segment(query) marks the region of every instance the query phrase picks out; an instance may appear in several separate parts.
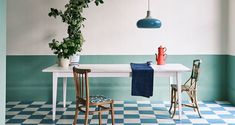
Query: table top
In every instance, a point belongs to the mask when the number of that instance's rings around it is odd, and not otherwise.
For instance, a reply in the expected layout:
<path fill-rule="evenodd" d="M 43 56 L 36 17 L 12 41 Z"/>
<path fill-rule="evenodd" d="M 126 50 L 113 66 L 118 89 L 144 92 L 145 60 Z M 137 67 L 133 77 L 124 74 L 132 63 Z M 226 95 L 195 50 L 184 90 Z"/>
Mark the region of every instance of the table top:
<path fill-rule="evenodd" d="M 130 73 L 132 71 L 131 68 L 130 64 L 78 64 L 80 65 L 75 67 L 87 69 L 91 69 L 91 72 L 96 73 Z M 192 71 L 189 68 L 181 64 L 170 64 L 160 65 L 152 64 L 151 66 L 154 70 L 154 72 L 183 72 Z M 69 68 L 60 67 L 56 64 L 42 70 L 44 72 L 55 72 L 60 73 L 58 72 L 68 73 L 72 72 L 72 67 L 74 66 L 67 67 Z"/>

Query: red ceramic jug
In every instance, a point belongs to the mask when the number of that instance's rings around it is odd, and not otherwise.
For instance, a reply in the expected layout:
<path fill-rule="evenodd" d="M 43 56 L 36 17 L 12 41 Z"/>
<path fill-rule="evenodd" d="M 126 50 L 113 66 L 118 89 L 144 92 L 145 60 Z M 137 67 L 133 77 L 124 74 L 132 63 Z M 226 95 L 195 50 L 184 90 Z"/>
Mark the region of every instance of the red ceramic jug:
<path fill-rule="evenodd" d="M 165 48 L 167 47 L 163 47 L 161 45 L 158 49 L 158 54 L 156 54 L 156 59 L 157 65 L 164 65 L 165 63 L 166 58 L 167 54 L 165 53 L 167 49 Z"/>

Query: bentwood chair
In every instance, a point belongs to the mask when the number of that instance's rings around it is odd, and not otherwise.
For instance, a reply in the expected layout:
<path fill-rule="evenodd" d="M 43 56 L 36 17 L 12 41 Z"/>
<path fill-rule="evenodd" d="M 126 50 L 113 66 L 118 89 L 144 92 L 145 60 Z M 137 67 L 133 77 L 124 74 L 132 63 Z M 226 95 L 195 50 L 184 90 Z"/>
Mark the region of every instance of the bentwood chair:
<path fill-rule="evenodd" d="M 102 120 L 101 116 L 102 112 L 106 111 L 111 112 L 112 124 L 113 125 L 114 125 L 114 114 L 113 105 L 114 101 L 112 99 L 104 97 L 105 96 L 90 96 L 89 85 L 88 77 L 88 73 L 92 71 L 89 69 L 81 69 L 74 67 L 73 68 L 73 72 L 75 85 L 76 95 L 76 106 L 75 115 L 73 123 L 73 125 L 76 125 L 78 114 L 79 110 L 80 111 L 85 113 L 85 118 L 84 125 L 87 125 L 88 123 L 88 118 L 89 114 L 93 114 L 97 112 L 99 116 L 99 125 L 103 124 L 102 123 L 101 119 Z M 90 111 L 90 106 L 94 106 L 99 110 Z"/>
<path fill-rule="evenodd" d="M 199 117 L 201 117 L 200 111 L 199 110 L 199 106 L 197 100 L 197 84 L 198 80 L 199 72 L 201 61 L 202 60 L 196 59 L 198 60 L 193 60 L 193 65 L 191 75 L 189 79 L 180 87 L 182 88 L 181 92 L 186 92 L 189 97 L 191 101 L 191 103 L 189 104 L 182 104 L 182 106 L 185 106 L 193 108 L 195 112 L 197 110 Z M 176 84 L 172 84 L 171 87 L 171 105 L 169 111 L 171 115 L 171 111 L 173 104 L 174 106 L 174 110 L 172 115 L 172 119 L 174 117 L 176 110 L 177 104 L 178 106 L 177 91 L 177 86 Z"/>

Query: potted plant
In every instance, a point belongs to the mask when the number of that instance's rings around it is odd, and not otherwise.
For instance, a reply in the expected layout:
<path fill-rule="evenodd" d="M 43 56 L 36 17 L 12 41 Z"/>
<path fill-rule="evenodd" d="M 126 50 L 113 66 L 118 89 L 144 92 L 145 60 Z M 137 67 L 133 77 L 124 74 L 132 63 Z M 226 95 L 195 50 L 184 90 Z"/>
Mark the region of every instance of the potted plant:
<path fill-rule="evenodd" d="M 52 17 L 57 18 L 55 17 L 60 16 L 62 20 L 62 22 L 67 23 L 68 27 L 67 30 L 68 36 L 61 41 L 56 40 L 54 39 L 49 43 L 49 47 L 50 47 L 54 54 L 56 54 L 59 60 L 59 65 L 63 67 L 67 67 L 69 64 L 69 60 L 70 56 L 71 56 L 77 53 L 77 52 L 81 52 L 82 48 L 82 43 L 83 45 L 84 39 L 81 30 L 82 27 L 84 27 L 83 23 L 86 19 L 82 14 L 84 8 L 88 8 L 89 7 L 88 4 L 93 1 L 98 7 L 98 5 L 103 3 L 103 0 L 69 0 L 69 3 L 65 5 L 65 11 L 60 10 L 53 8 L 52 7 L 48 15 L 50 16 L 48 17 Z M 65 62 L 65 64 L 62 63 Z"/>

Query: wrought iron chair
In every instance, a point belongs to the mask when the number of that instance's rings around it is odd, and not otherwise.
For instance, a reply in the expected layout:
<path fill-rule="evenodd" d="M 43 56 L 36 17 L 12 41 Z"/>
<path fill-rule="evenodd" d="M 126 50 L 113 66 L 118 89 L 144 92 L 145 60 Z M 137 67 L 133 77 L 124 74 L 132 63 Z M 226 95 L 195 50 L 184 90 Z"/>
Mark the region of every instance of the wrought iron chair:
<path fill-rule="evenodd" d="M 94 114 L 92 113 L 98 112 L 99 118 L 99 125 L 103 124 L 102 123 L 102 119 L 101 114 L 103 111 L 107 111 L 111 112 L 112 124 L 113 125 L 114 125 L 114 114 L 113 105 L 114 101 L 112 99 L 104 97 L 105 96 L 90 96 L 89 88 L 88 73 L 92 71 L 89 69 L 81 69 L 74 67 L 73 68 L 73 72 L 75 85 L 76 93 L 76 104 L 75 115 L 73 123 L 73 125 L 76 125 L 78 114 L 79 111 L 81 111 L 85 113 L 85 118 L 84 125 L 87 125 L 88 123 L 88 118 L 89 114 Z M 99 109 L 98 110 L 90 111 L 90 106 L 94 106 Z"/>
<path fill-rule="evenodd" d="M 199 106 L 197 100 L 197 85 L 199 73 L 200 65 L 202 61 L 198 59 L 197 60 L 193 60 L 193 65 L 191 75 L 189 79 L 180 87 L 182 88 L 181 92 L 186 92 L 189 97 L 191 101 L 191 103 L 189 104 L 182 104 L 182 106 L 185 106 L 193 108 L 195 112 L 197 110 L 199 116 L 201 119 L 201 115 L 199 110 Z M 173 113 L 171 117 L 173 118 L 175 114 L 177 105 L 178 104 L 177 93 L 177 86 L 176 84 L 172 84 L 171 87 L 171 104 L 169 109 L 169 113 L 171 114 L 171 110 L 173 105 L 174 105 L 174 109 Z"/>

